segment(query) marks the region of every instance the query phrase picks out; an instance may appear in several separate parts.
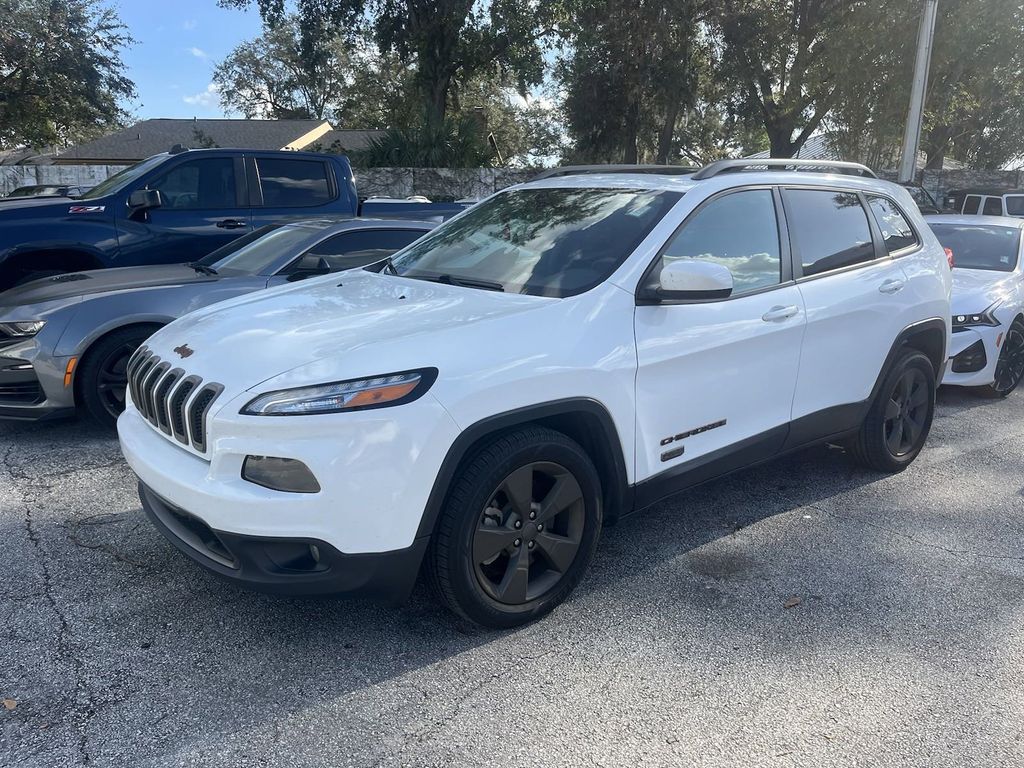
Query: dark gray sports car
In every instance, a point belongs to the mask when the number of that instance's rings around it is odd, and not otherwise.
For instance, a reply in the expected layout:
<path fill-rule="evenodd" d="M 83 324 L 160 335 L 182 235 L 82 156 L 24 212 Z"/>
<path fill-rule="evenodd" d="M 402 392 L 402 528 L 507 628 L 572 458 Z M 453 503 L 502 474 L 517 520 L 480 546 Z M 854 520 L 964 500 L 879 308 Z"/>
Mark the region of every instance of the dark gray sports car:
<path fill-rule="evenodd" d="M 30 420 L 70 415 L 80 406 L 111 429 L 124 406 L 126 364 L 133 351 L 159 327 L 199 307 L 284 283 L 379 262 L 414 241 L 436 226 L 436 222 L 380 219 L 311 220 L 266 226 L 238 239 L 196 263 L 108 269 L 65 274 L 37 280 L 0 293 L 0 418 Z"/>

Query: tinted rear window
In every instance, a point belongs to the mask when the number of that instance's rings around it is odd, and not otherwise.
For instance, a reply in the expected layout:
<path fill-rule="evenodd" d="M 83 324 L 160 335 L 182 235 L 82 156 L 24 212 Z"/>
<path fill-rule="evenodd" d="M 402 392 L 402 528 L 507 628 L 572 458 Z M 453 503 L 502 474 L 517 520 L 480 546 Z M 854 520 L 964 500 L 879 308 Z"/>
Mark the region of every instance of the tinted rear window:
<path fill-rule="evenodd" d="M 930 226 L 942 245 L 953 252 L 954 268 L 978 269 L 1008 272 L 1016 267 L 1020 244 L 1020 229 L 1012 227 L 960 225 L 935 223 Z"/>
<path fill-rule="evenodd" d="M 867 215 L 857 194 L 841 191 L 796 189 L 786 191 L 787 210 L 805 277 L 873 260 L 874 247 Z"/>
<path fill-rule="evenodd" d="M 323 161 L 283 158 L 256 158 L 263 198 L 263 204 L 267 207 L 313 207 L 325 204 L 331 200 L 330 186 L 327 167 Z"/>

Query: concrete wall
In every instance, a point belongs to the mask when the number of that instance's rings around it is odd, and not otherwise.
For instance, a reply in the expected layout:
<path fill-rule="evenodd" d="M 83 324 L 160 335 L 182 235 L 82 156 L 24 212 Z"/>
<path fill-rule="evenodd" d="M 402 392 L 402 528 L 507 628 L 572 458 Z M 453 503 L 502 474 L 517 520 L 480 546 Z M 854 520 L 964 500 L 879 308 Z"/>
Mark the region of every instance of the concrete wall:
<path fill-rule="evenodd" d="M 91 187 L 126 167 L 122 165 L 6 165 L 0 167 L 0 196 L 6 195 L 18 186 L 49 184 L 55 184 Z"/>
<path fill-rule="evenodd" d="M 422 195 L 437 201 L 465 198 L 481 198 L 508 186 L 530 180 L 537 171 L 502 168 L 440 169 L 405 168 L 369 168 L 355 170 L 357 187 L 361 196 L 406 197 L 413 195 Z M 125 166 L 69 165 L 26 165 L 22 166 L 0 166 L 0 197 L 21 185 L 54 183 L 93 186 Z M 1024 171 L 1011 171 L 948 170 L 919 172 L 918 177 L 924 187 L 938 199 L 950 189 L 981 186 L 1009 189 L 1024 187 Z M 896 179 L 896 171 L 879 171 L 880 177 Z"/>

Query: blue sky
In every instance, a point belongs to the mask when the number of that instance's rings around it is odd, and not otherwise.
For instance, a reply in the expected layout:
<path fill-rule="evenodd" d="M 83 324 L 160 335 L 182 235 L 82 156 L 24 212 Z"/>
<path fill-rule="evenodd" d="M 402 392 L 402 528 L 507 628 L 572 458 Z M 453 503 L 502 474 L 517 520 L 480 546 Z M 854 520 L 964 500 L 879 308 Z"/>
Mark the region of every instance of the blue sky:
<path fill-rule="evenodd" d="M 260 34 L 260 19 L 257 11 L 226 10 L 219 7 L 216 0 L 174 0 L 168 3 L 151 0 L 115 0 L 110 4 L 117 9 L 136 44 L 124 52 L 127 74 L 136 84 L 138 95 L 136 101 L 125 106 L 140 118 L 173 117 L 183 118 L 224 116 L 216 95 L 210 87 L 213 66 L 240 42 Z"/>

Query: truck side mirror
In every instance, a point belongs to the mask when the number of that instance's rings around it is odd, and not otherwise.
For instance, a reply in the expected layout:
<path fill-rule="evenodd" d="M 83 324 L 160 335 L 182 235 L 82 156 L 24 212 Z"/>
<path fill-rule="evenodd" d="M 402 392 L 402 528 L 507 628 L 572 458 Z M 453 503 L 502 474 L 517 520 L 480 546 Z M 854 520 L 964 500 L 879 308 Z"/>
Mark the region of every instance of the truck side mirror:
<path fill-rule="evenodd" d="M 130 193 L 128 203 L 133 212 L 146 210 L 161 207 L 163 203 L 162 195 L 159 190 L 153 189 L 139 189 Z"/>

